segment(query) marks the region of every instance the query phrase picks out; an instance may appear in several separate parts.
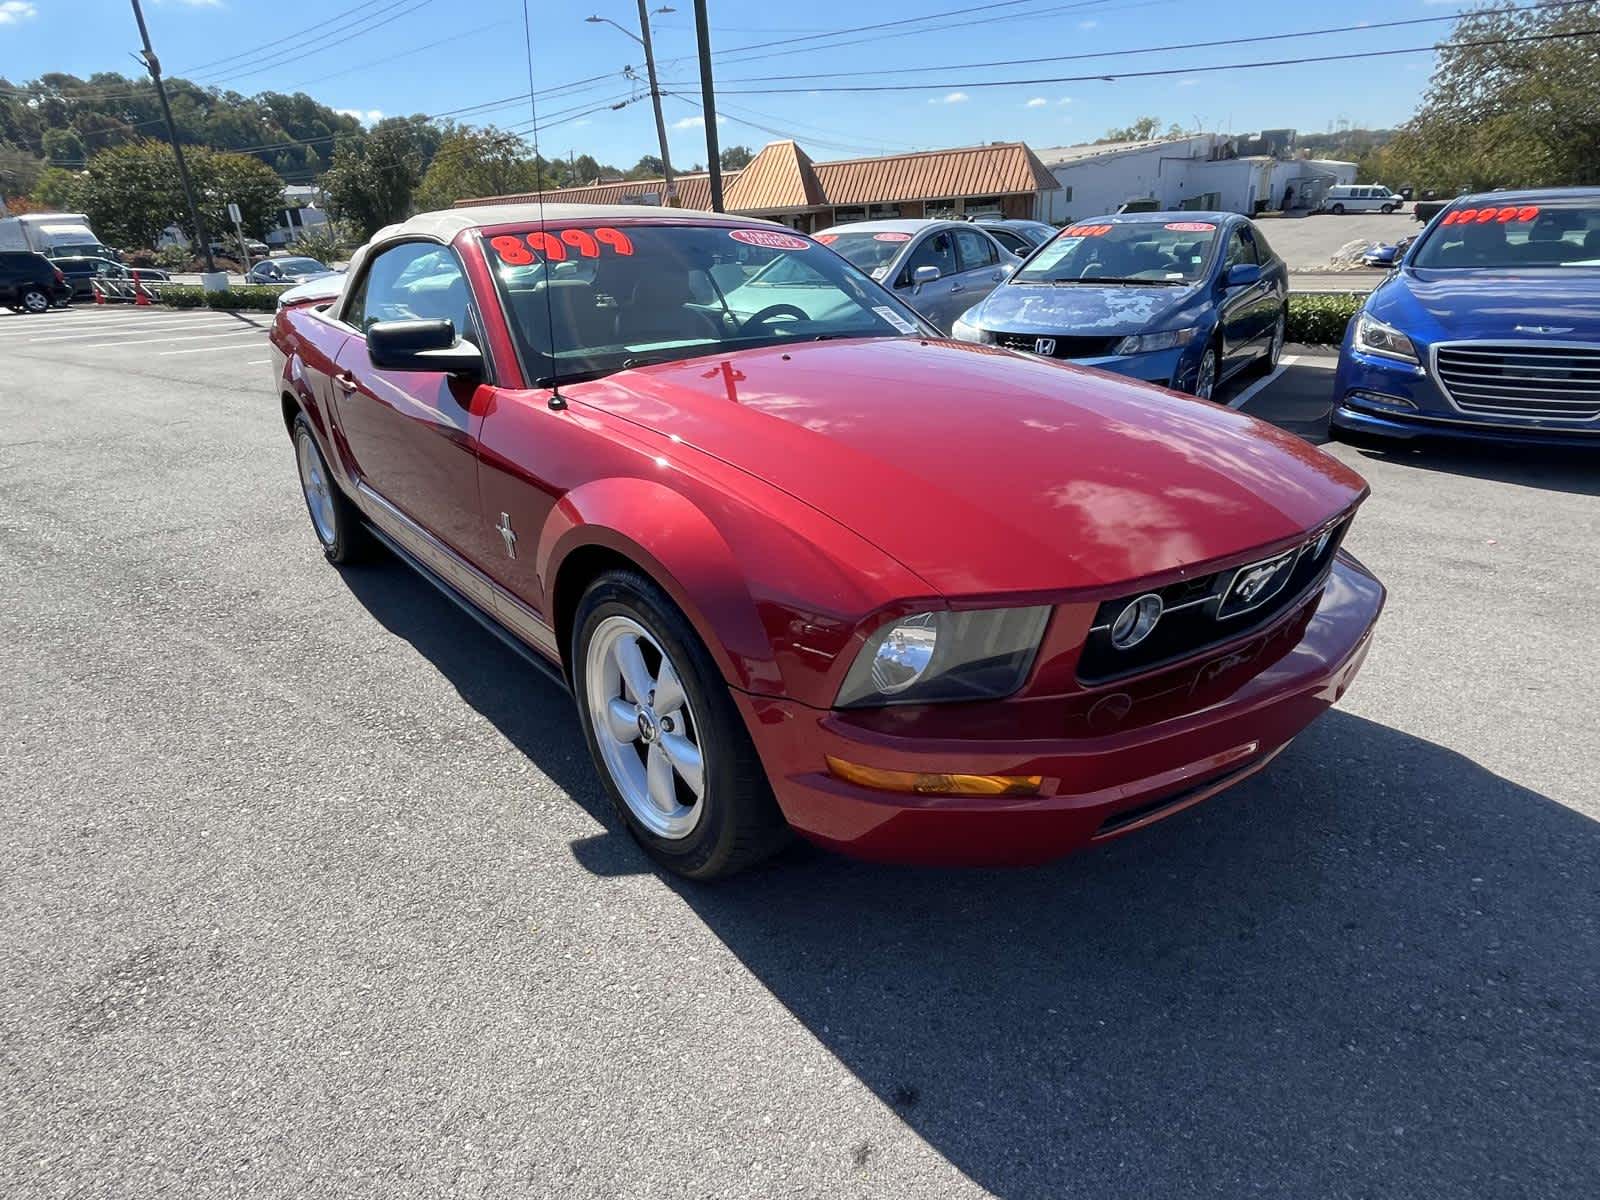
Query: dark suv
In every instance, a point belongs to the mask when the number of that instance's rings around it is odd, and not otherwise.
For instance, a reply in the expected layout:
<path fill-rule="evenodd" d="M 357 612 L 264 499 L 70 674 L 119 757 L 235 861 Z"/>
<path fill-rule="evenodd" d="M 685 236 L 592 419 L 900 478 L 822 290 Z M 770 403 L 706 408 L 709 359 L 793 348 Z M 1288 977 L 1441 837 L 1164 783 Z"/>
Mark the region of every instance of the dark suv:
<path fill-rule="evenodd" d="M 65 305 L 71 298 L 73 289 L 61 271 L 40 253 L 3 250 L 0 254 L 0 303 L 17 312 L 43 313 L 54 304 Z"/>

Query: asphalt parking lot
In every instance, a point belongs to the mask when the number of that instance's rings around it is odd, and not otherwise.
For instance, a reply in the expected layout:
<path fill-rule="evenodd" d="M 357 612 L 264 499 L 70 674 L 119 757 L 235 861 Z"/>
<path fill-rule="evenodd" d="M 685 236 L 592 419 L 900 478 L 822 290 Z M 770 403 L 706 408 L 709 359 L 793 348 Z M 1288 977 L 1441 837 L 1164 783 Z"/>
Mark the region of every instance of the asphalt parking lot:
<path fill-rule="evenodd" d="M 265 316 L 91 308 L 0 320 L 0 813 L 0 1193 L 12 1197 L 298 1196 L 645 1197 L 1576 1197 L 1600 1190 L 1600 825 L 1595 557 L 1600 547 L 1600 466 L 1555 456 L 1329 449 L 1373 485 L 1347 544 L 1391 589 L 1374 648 L 1351 693 L 1260 776 L 1141 834 L 1035 871 L 948 873 L 861 865 L 802 848 L 725 886 L 697 887 L 657 875 L 607 811 L 568 699 L 395 562 L 336 571 L 317 552 L 266 365 Z M 1324 443 L 1331 358 L 1293 346 L 1280 375 L 1236 383 L 1222 399 Z"/>

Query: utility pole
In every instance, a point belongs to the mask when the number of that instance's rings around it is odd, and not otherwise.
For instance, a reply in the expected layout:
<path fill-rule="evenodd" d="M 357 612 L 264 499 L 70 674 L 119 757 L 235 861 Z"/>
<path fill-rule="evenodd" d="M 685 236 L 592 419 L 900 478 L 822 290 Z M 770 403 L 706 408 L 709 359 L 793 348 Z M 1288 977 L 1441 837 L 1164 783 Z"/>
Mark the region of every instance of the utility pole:
<path fill-rule="evenodd" d="M 216 268 L 209 240 L 202 220 L 161 75 L 159 60 L 153 49 L 139 0 L 131 0 L 132 6 L 143 44 L 143 58 L 153 82 L 166 122 L 190 216 L 203 256 L 208 273 L 214 273 Z"/>
<path fill-rule="evenodd" d="M 707 0 L 694 0 L 702 99 L 707 149 L 711 206 L 713 212 L 725 212 L 712 72 Z"/>
<path fill-rule="evenodd" d="M 641 40 L 646 62 L 648 81 L 651 94 L 663 168 L 664 184 L 664 205 L 671 206 L 676 197 L 676 190 L 669 158 L 668 140 L 663 116 L 650 30 L 645 0 L 637 0 L 641 32 Z"/>

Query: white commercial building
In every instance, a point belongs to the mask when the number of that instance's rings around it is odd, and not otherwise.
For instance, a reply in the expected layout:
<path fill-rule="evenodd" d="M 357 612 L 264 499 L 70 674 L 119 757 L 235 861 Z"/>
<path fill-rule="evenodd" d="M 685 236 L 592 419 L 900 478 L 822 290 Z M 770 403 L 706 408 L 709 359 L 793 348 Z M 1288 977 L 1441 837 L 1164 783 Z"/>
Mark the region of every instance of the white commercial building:
<path fill-rule="evenodd" d="M 1356 163 L 1296 156 L 1291 149 L 1293 131 L 1275 131 L 1276 136 L 1253 137 L 1205 133 L 1180 135 L 1138 142 L 1118 142 L 1042 149 L 1035 152 L 1061 187 L 1037 193 L 1036 218 L 1056 224 L 1117 212 L 1125 203 L 1153 209 L 1233 211 L 1245 214 L 1284 207 L 1286 192 L 1293 208 L 1316 208 L 1328 186 L 1355 181 Z M 1248 153 L 1261 147 L 1277 153 Z"/>

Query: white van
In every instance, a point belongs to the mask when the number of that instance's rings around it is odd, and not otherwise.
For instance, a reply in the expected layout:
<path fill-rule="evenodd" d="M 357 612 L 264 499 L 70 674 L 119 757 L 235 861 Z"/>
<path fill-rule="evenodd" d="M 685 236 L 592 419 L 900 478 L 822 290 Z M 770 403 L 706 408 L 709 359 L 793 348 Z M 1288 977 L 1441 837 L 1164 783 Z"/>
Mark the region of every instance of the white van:
<path fill-rule="evenodd" d="M 1388 213 L 1400 210 L 1405 204 L 1404 198 L 1383 184 L 1368 185 L 1336 185 L 1329 187 L 1322 203 L 1322 211 L 1338 214 L 1349 212 L 1377 212 Z"/>

